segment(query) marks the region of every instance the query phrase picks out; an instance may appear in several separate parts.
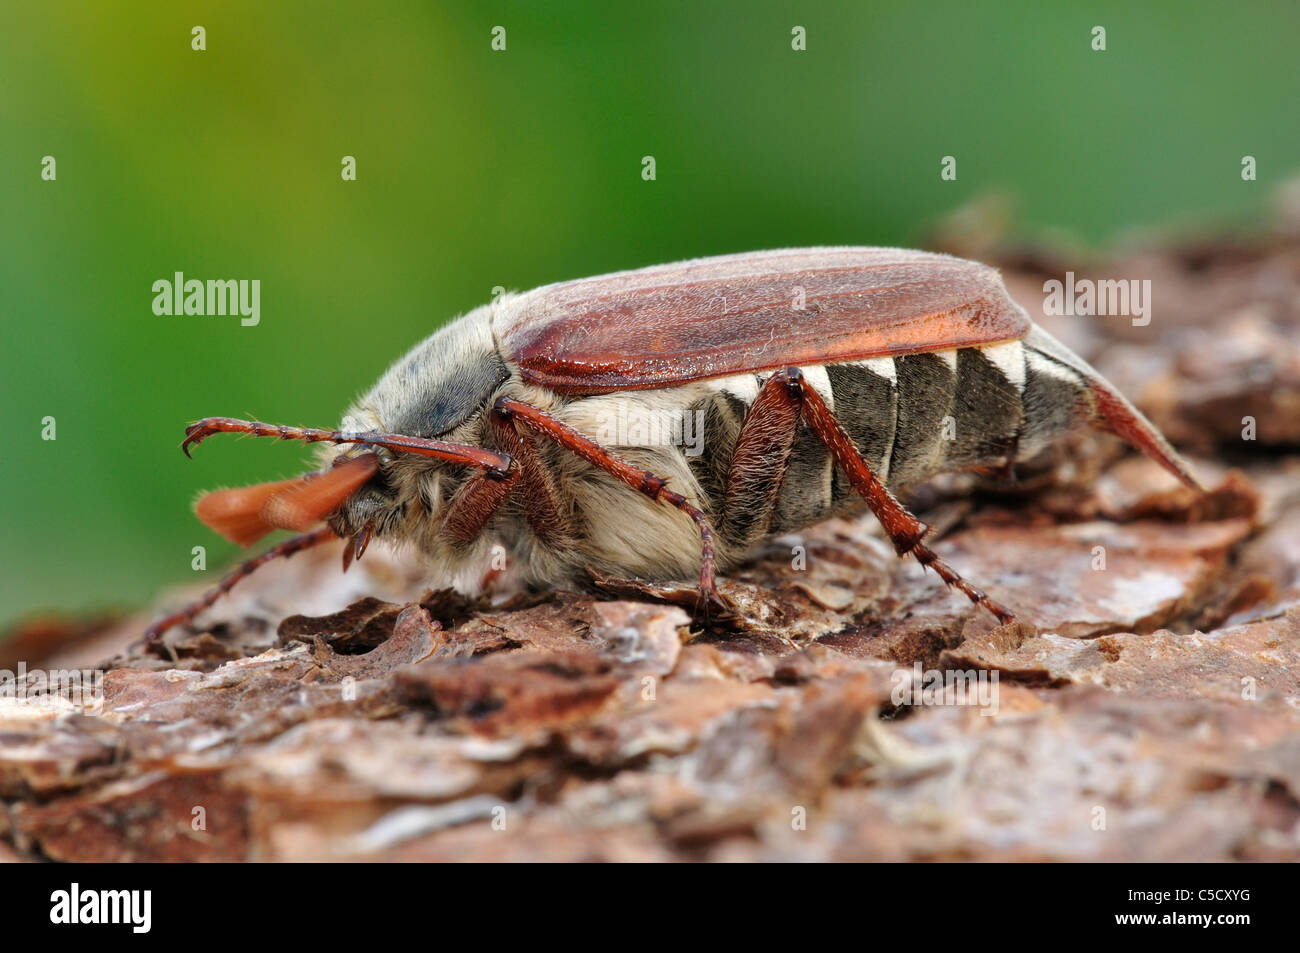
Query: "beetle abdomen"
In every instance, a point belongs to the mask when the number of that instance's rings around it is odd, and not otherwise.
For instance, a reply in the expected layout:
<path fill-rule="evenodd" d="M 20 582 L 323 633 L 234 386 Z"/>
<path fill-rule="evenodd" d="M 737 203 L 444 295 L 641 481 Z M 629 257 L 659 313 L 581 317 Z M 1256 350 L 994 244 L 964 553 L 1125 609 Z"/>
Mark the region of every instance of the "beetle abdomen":
<path fill-rule="evenodd" d="M 977 467 L 999 467 L 1030 458 L 1087 416 L 1087 387 L 1079 373 L 1034 346 L 1033 334 L 1026 341 L 801 368 L 826 400 L 872 470 L 894 490 L 946 473 Z M 730 377 L 713 382 L 715 393 L 691 409 L 704 411 L 706 454 L 690 460 L 721 533 L 733 548 L 751 545 L 764 535 L 794 531 L 826 517 L 862 505 L 843 472 L 833 467 L 828 450 L 804 423 L 798 427 L 788 466 L 768 510 L 759 499 L 725 499 L 729 462 L 744 419 L 768 374 Z"/>

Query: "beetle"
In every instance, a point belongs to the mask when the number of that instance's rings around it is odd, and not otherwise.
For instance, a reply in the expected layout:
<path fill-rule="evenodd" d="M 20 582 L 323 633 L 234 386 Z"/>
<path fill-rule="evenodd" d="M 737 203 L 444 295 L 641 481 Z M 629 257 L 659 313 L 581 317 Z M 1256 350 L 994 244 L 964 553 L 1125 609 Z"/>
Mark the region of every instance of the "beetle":
<path fill-rule="evenodd" d="M 1115 433 L 1193 488 L 1202 489 L 1186 463 L 1148 421 L 1092 367 L 1029 319 L 992 267 L 942 254 L 876 247 L 821 247 L 717 256 L 560 283 L 499 297 L 446 325 L 402 356 L 330 431 L 213 416 L 187 428 L 184 453 L 215 433 L 236 433 L 321 444 L 321 469 L 295 479 L 210 493 L 195 506 L 201 521 L 244 546 L 279 528 L 302 533 L 242 565 L 203 599 L 149 627 L 148 638 L 193 618 L 258 566 L 337 537 L 345 538 L 344 570 L 377 538 L 412 544 L 428 560 L 430 572 L 471 590 L 494 545 L 502 545 L 523 583 L 560 586 L 586 569 L 665 582 L 697 575 L 701 607 L 722 606 L 715 573 L 738 565 L 759 540 L 865 507 L 874 513 L 900 556 L 911 555 L 1005 624 L 1014 614 L 962 578 L 924 543 L 927 527 L 901 504 L 893 492 L 945 472 L 1006 467 L 1036 457 L 1065 432 L 1084 424 Z M 698 421 L 703 452 L 691 455 L 679 441 L 653 442 L 609 430 L 608 422 L 629 415 Z"/>

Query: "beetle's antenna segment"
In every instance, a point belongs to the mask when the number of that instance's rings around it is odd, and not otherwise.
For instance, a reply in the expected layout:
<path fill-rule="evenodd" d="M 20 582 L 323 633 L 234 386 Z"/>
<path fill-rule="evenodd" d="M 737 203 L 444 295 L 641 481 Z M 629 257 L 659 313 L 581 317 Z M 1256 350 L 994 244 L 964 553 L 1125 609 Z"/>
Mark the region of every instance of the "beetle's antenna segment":
<path fill-rule="evenodd" d="M 149 625 L 142 640 L 147 645 L 155 643 L 163 633 L 179 624 L 190 621 L 216 602 L 239 582 L 265 564 L 277 558 L 292 556 L 298 552 L 326 542 L 337 537 L 333 530 L 327 527 L 322 528 L 294 537 L 243 563 L 223 579 L 217 586 L 202 597 L 179 611 Z"/>
<path fill-rule="evenodd" d="M 188 458 L 191 448 L 216 433 L 239 433 L 285 440 L 300 440 L 308 443 L 323 442 L 385 448 L 395 453 L 407 453 L 430 457 L 481 469 L 498 478 L 504 478 L 511 464 L 508 456 L 476 447 L 396 434 L 365 432 L 348 432 L 281 425 L 223 417 L 214 417 L 201 420 L 187 427 L 181 447 Z"/>

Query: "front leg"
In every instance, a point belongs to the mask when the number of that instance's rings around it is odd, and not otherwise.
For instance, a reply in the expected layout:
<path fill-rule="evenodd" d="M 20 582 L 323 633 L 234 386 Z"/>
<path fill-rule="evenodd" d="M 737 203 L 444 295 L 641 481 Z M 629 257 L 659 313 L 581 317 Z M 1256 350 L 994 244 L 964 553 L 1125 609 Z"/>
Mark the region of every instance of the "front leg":
<path fill-rule="evenodd" d="M 487 472 L 476 475 L 461 486 L 452 497 L 447 506 L 442 519 L 442 533 L 450 542 L 463 546 L 479 537 L 493 516 L 508 500 L 518 485 L 521 471 L 513 461 L 503 478 Z"/>
<path fill-rule="evenodd" d="M 294 537 L 243 563 L 221 580 L 218 585 L 200 598 L 174 613 L 155 622 L 146 629 L 142 642 L 148 646 L 158 641 L 164 632 L 182 623 L 190 622 L 203 611 L 210 607 L 242 580 L 267 563 L 278 558 L 287 558 L 301 551 L 338 538 L 334 531 L 327 526 Z"/>
<path fill-rule="evenodd" d="M 530 435 L 521 431 L 514 421 L 494 412 L 488 415 L 498 443 L 517 465 L 519 472 L 518 501 L 533 531 L 545 544 L 559 550 L 573 547 L 573 536 L 570 524 L 561 512 L 556 491 Z"/>

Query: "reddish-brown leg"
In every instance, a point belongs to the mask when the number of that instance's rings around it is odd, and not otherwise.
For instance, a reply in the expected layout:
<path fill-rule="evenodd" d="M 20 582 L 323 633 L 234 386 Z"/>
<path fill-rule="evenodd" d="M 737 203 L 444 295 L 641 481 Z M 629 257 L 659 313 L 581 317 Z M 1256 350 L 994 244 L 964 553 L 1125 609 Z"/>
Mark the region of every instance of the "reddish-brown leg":
<path fill-rule="evenodd" d="M 486 474 L 479 474 L 462 485 L 448 503 L 442 522 L 442 531 L 447 538 L 457 544 L 464 544 L 478 538 L 494 513 L 502 506 L 515 490 L 519 482 L 520 470 L 517 466 L 512 468 L 504 479 L 498 479 Z"/>
<path fill-rule="evenodd" d="M 410 453 L 467 465 L 504 477 L 510 463 L 509 458 L 482 448 L 393 434 L 362 432 L 357 433 L 279 425 L 229 418 L 213 417 L 198 421 L 187 428 L 182 448 L 188 457 L 190 448 L 217 433 L 239 433 L 285 440 L 300 440 L 308 443 L 323 442 L 338 444 L 354 444 L 385 448 L 397 453 Z"/>
<path fill-rule="evenodd" d="M 787 368 L 770 378 L 764 388 L 785 387 L 800 404 L 802 417 L 827 447 L 838 465 L 845 471 L 855 489 L 866 501 L 901 556 L 911 553 L 922 565 L 935 571 L 946 584 L 962 592 L 975 603 L 987 609 L 1003 623 L 1015 621 L 1014 614 L 967 582 L 922 542 L 927 527 L 909 512 L 877 478 L 822 398 L 797 368 Z"/>
<path fill-rule="evenodd" d="M 565 546 L 571 539 L 569 524 L 561 514 L 555 489 L 530 435 L 522 433 L 514 421 L 494 413 L 489 415 L 498 443 L 519 467 L 520 479 L 518 499 L 522 506 L 525 516 L 536 535 L 550 546 Z"/>
<path fill-rule="evenodd" d="M 167 630 L 179 624 L 190 621 L 228 592 L 240 581 L 268 562 L 278 558 L 291 556 L 299 552 L 338 537 L 329 527 L 322 528 L 296 536 L 243 563 L 224 578 L 217 586 L 202 597 L 179 611 L 153 623 L 144 633 L 145 643 L 153 643 Z"/>
<path fill-rule="evenodd" d="M 715 573 L 714 533 L 704 514 L 683 496 L 669 489 L 664 479 L 625 462 L 594 441 L 538 408 L 509 398 L 501 398 L 495 403 L 494 412 L 503 419 L 515 421 L 578 456 L 657 502 L 673 506 L 685 513 L 694 521 L 700 533 L 702 552 L 700 582 L 701 596 L 705 606 L 712 604 L 724 606 L 716 588 Z"/>
<path fill-rule="evenodd" d="M 495 513 L 519 491 L 524 514 L 539 537 L 552 545 L 565 538 L 564 527 L 556 505 L 554 492 L 535 448 L 528 437 L 520 433 L 511 421 L 492 413 L 491 422 L 498 438 L 508 449 L 507 459 L 512 461 L 504 477 L 490 470 L 473 477 L 460 487 L 447 505 L 442 522 L 442 531 L 450 541 L 459 544 L 471 542 L 481 534 Z"/>
<path fill-rule="evenodd" d="M 730 460 L 720 529 L 734 545 L 741 548 L 766 531 L 795 442 L 801 412 L 801 396 L 782 382 L 772 378 L 766 383 L 745 417 Z"/>

